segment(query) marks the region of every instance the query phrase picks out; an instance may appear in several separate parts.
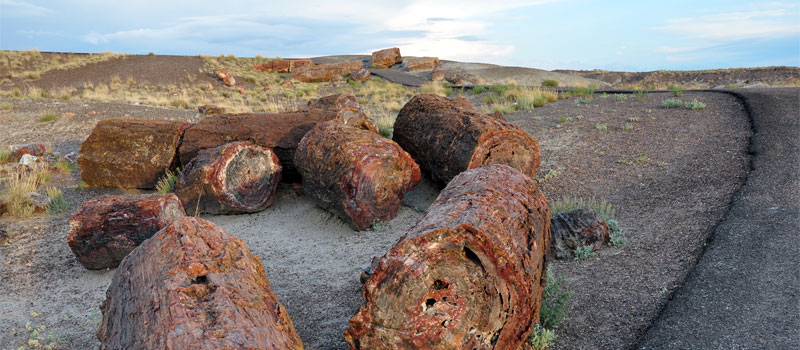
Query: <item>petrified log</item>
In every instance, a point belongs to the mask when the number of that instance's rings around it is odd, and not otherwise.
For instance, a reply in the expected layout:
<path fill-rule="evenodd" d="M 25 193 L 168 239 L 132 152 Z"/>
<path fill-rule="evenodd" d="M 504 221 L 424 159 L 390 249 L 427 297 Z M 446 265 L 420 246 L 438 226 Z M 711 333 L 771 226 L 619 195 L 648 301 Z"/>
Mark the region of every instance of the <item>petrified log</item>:
<path fill-rule="evenodd" d="M 292 72 L 296 68 L 302 67 L 309 66 L 313 65 L 311 59 L 289 59 L 287 60 L 276 60 L 252 66 L 251 69 L 257 70 L 265 72 L 288 73 Z"/>
<path fill-rule="evenodd" d="M 372 68 L 384 69 L 388 68 L 397 63 L 401 63 L 403 60 L 399 48 L 395 48 L 383 49 L 372 53 Z"/>
<path fill-rule="evenodd" d="M 292 79 L 304 82 L 322 82 L 336 79 L 362 69 L 362 61 L 347 61 L 349 62 L 333 63 L 307 66 L 295 68 L 292 72 Z"/>
<path fill-rule="evenodd" d="M 305 134 L 318 122 L 339 118 L 339 112 L 346 107 L 360 107 L 353 95 L 344 94 L 322 97 L 319 101 L 311 102 L 312 106 L 300 111 L 269 114 L 235 114 L 206 117 L 188 128 L 185 133 L 179 150 L 181 162 L 185 165 L 203 149 L 212 148 L 234 141 L 250 141 L 257 145 L 270 148 L 276 153 L 282 164 L 282 177 L 284 181 L 297 182 L 300 178 L 294 166 L 294 153 L 298 144 Z"/>
<path fill-rule="evenodd" d="M 405 58 L 404 60 L 407 64 L 409 71 L 424 70 L 432 70 L 436 68 L 439 63 L 439 59 L 436 57 L 412 57 L 410 58 Z"/>
<path fill-rule="evenodd" d="M 295 154 L 295 164 L 303 179 L 303 189 L 305 194 L 313 197 L 320 206 L 337 214 L 346 222 L 359 230 L 367 229 L 377 222 L 388 221 L 395 217 L 400 206 L 404 194 L 412 189 L 420 180 L 420 170 L 409 154 L 404 151 L 394 142 L 384 138 L 375 133 L 346 126 L 337 121 L 328 121 L 316 125 L 301 141 Z"/>
<path fill-rule="evenodd" d="M 504 121 L 492 118 L 475 110 L 465 99 L 453 100 L 430 94 L 422 94 L 414 97 L 401 109 L 394 125 L 393 139 L 405 150 L 411 154 L 423 170 L 429 173 L 435 181 L 445 184 L 458 174 L 465 170 L 498 163 L 511 166 L 534 178 L 540 163 L 540 154 L 538 142 L 519 127 Z"/>
<path fill-rule="evenodd" d="M 232 74 L 231 74 L 225 70 L 221 69 L 214 69 L 213 71 L 214 75 L 218 77 L 225 85 L 230 87 L 236 85 L 236 83 L 235 79 Z"/>
<path fill-rule="evenodd" d="M 251 253 L 245 243 L 208 221 L 192 217 L 185 217 L 176 221 L 139 246 L 120 264 L 106 293 L 106 299 L 101 306 L 103 317 L 97 335 L 103 349 L 186 349 L 201 350 L 224 349 L 304 349 L 289 316 L 271 289 L 260 259 Z"/>
<path fill-rule="evenodd" d="M 39 143 L 29 143 L 23 145 L 17 146 L 15 150 L 12 152 L 13 158 L 12 160 L 20 160 L 23 155 L 27 154 L 38 157 L 44 155 L 46 152 L 46 148 L 43 144 Z"/>
<path fill-rule="evenodd" d="M 370 77 L 371 73 L 366 69 L 361 69 L 359 70 L 352 73 L 351 73 L 350 77 L 355 81 L 357 81 L 362 82 L 370 79 Z"/>
<path fill-rule="evenodd" d="M 587 209 L 577 209 L 572 211 L 555 215 L 552 219 L 551 224 L 552 241 L 551 252 L 557 259 L 569 259 L 574 257 L 575 250 L 584 246 L 591 246 L 593 251 L 601 248 L 603 244 L 609 242 L 610 238 L 609 228 L 606 222 L 601 221 L 593 210 Z"/>
<path fill-rule="evenodd" d="M 534 180 L 509 166 L 498 164 L 462 172 L 451 181 L 422 217 L 410 228 L 382 259 L 363 288 L 365 304 L 351 320 L 344 338 L 352 349 L 517 349 L 527 338 L 538 318 L 545 279 L 551 214 L 544 197 Z"/>
<path fill-rule="evenodd" d="M 82 179 L 91 186 L 152 189 L 167 170 L 178 164 L 177 150 L 183 131 L 192 124 L 179 121 L 153 120 L 145 120 L 125 118 L 115 118 L 98 122 L 89 137 L 82 143 L 78 160 L 81 170 Z"/>
<path fill-rule="evenodd" d="M 117 267 L 125 257 L 145 240 L 178 219 L 186 215 L 178 197 L 173 194 L 150 194 L 148 195 L 115 195 L 105 196 L 85 202 L 70 218 L 70 230 L 67 237 L 67 242 L 79 262 L 86 268 L 92 270 Z"/>
<path fill-rule="evenodd" d="M 175 186 L 175 191 L 186 208 L 195 216 L 201 213 L 218 214 L 250 213 L 263 210 L 273 203 L 278 184 L 281 178 L 281 163 L 273 151 L 246 141 L 229 143 L 213 148 L 201 150 L 180 174 Z"/>

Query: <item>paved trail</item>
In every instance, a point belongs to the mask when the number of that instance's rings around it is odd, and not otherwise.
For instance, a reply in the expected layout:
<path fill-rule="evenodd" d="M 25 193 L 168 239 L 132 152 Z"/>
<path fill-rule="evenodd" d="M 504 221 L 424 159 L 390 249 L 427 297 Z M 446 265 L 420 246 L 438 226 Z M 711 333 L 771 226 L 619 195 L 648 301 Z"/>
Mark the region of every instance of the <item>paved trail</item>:
<path fill-rule="evenodd" d="M 747 181 L 735 198 L 730 211 L 718 226 L 705 252 L 683 286 L 678 290 L 661 315 L 640 340 L 637 349 L 800 349 L 800 209 L 800 89 L 796 88 L 737 90 L 733 93 L 745 102 L 751 116 L 754 132 L 750 147 L 752 154 L 752 169 Z"/>

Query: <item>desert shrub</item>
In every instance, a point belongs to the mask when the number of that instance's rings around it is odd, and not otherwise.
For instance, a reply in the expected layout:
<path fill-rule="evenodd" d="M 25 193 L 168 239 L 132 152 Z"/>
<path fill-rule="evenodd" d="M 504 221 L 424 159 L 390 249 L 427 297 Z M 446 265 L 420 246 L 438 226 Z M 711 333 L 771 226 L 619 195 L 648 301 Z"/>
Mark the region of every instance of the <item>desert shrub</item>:
<path fill-rule="evenodd" d="M 3 199 L 7 206 L 10 215 L 23 218 L 30 217 L 35 212 L 35 206 L 31 202 L 28 195 L 32 192 L 36 192 L 39 186 L 39 177 L 35 168 L 31 171 L 19 170 L 12 171 L 7 177 L 5 181 L 5 195 Z"/>
<path fill-rule="evenodd" d="M 554 178 L 560 175 L 560 171 L 553 169 L 549 169 L 544 175 L 534 180 L 540 184 L 552 178 Z"/>
<path fill-rule="evenodd" d="M 607 99 L 609 97 L 608 93 L 604 92 L 602 93 L 601 93 L 600 97 L 603 99 Z"/>
<path fill-rule="evenodd" d="M 590 103 L 592 99 L 591 98 L 583 97 L 579 97 L 574 100 L 575 105 L 579 105 L 586 104 Z"/>
<path fill-rule="evenodd" d="M 646 99 L 647 99 L 649 93 L 648 90 L 640 89 L 636 89 L 633 91 L 633 95 L 637 100 L 642 101 Z"/>
<path fill-rule="evenodd" d="M 610 236 L 610 245 L 616 247 L 620 247 L 624 245 L 628 240 L 623 236 L 623 231 L 616 220 L 610 219 L 606 221 L 610 231 L 611 231 Z"/>
<path fill-rule="evenodd" d="M 493 91 L 499 95 L 501 95 L 506 91 L 517 87 L 513 84 L 509 84 L 495 83 L 496 84 L 492 84 L 489 88 L 489 90 Z"/>
<path fill-rule="evenodd" d="M 1 102 L 0 105 L 0 110 L 7 111 L 9 111 L 13 109 L 13 104 L 9 102 Z"/>
<path fill-rule="evenodd" d="M 550 267 L 546 272 L 546 282 L 541 303 L 539 324 L 543 327 L 549 329 L 557 328 L 565 318 L 567 313 L 570 299 L 574 293 L 570 288 L 563 286 L 564 280 L 563 276 L 558 278 L 554 277 Z"/>
<path fill-rule="evenodd" d="M 491 105 L 497 103 L 500 97 L 498 94 L 493 92 L 484 96 L 482 100 L 484 104 Z"/>
<path fill-rule="evenodd" d="M 5 163 L 10 161 L 11 155 L 10 151 L 7 151 L 3 150 L 5 151 L 0 151 L 0 163 Z"/>
<path fill-rule="evenodd" d="M 628 96 L 624 94 L 614 94 L 614 97 L 616 101 L 620 101 L 627 100 Z"/>
<path fill-rule="evenodd" d="M 590 245 L 586 245 L 584 246 L 578 247 L 575 251 L 575 259 L 578 260 L 582 260 L 590 258 L 595 255 L 592 246 Z"/>
<path fill-rule="evenodd" d="M 693 101 L 687 102 L 685 103 L 685 107 L 690 109 L 693 110 L 702 110 L 706 108 L 706 104 L 696 99 L 691 100 Z"/>
<path fill-rule="evenodd" d="M 730 89 L 734 89 L 742 87 L 736 84 L 730 83 L 728 84 L 726 84 L 726 88 Z"/>
<path fill-rule="evenodd" d="M 641 120 L 640 117 L 630 117 L 626 119 L 630 122 L 639 122 Z"/>
<path fill-rule="evenodd" d="M 156 185 L 157 192 L 165 194 L 173 192 L 175 183 L 176 183 L 179 174 L 168 169 L 162 177 L 161 177 Z M 181 170 L 177 169 L 179 171 Z"/>
<path fill-rule="evenodd" d="M 43 122 L 49 122 L 54 120 L 57 119 L 58 115 L 59 114 L 53 113 L 45 113 L 40 117 L 40 121 Z"/>
<path fill-rule="evenodd" d="M 507 102 L 500 102 L 502 103 L 497 103 L 492 106 L 492 110 L 493 112 L 497 112 L 498 111 L 504 113 L 502 114 L 507 114 L 515 112 L 517 110 L 517 106 L 515 104 Z"/>
<path fill-rule="evenodd" d="M 667 90 L 671 90 L 673 94 L 673 96 L 678 97 L 682 96 L 683 94 L 684 89 L 682 86 L 678 85 L 669 85 Z"/>
<path fill-rule="evenodd" d="M 582 87 L 574 88 L 571 92 L 572 96 L 577 96 L 586 97 L 590 99 L 594 93 L 596 88 L 594 85 L 589 85 L 589 87 Z"/>
<path fill-rule="evenodd" d="M 615 217 L 615 210 L 611 204 L 604 200 L 599 200 L 594 196 L 587 199 L 580 197 L 566 196 L 548 204 L 554 216 L 560 213 L 564 213 L 579 209 L 590 209 L 594 211 L 602 221 L 607 221 Z"/>
<path fill-rule="evenodd" d="M 670 98 L 662 101 L 662 106 L 666 108 L 673 108 L 682 107 L 684 104 L 682 100 L 674 98 Z"/>
<path fill-rule="evenodd" d="M 51 186 L 46 189 L 47 194 L 50 199 L 47 209 L 48 213 L 53 214 L 57 214 L 68 210 L 69 206 L 63 197 L 63 194 L 61 190 L 55 187 Z"/>
<path fill-rule="evenodd" d="M 472 91 L 473 91 L 473 94 L 476 95 L 480 94 L 486 91 L 487 89 L 483 86 L 479 86 L 481 85 L 474 87 Z"/>
<path fill-rule="evenodd" d="M 557 80 L 547 79 L 545 80 L 543 80 L 541 84 L 543 86 L 551 87 L 555 87 L 559 86 L 559 82 Z"/>
<path fill-rule="evenodd" d="M 624 131 L 628 131 L 633 129 L 634 128 L 633 124 L 629 123 L 627 123 L 623 125 L 621 129 Z"/>
<path fill-rule="evenodd" d="M 65 174 L 69 174 L 71 173 L 73 169 L 77 168 L 77 165 L 74 164 L 67 161 L 59 161 L 57 162 L 50 162 L 51 166 L 55 167 L 60 173 Z"/>
<path fill-rule="evenodd" d="M 538 324 L 536 324 L 527 341 L 531 348 L 531 350 L 546 350 L 550 348 L 553 344 L 556 338 L 555 332 L 542 327 Z"/>
<path fill-rule="evenodd" d="M 595 125 L 595 129 L 601 131 L 607 131 L 608 129 L 607 124 L 603 123 L 596 123 Z"/>

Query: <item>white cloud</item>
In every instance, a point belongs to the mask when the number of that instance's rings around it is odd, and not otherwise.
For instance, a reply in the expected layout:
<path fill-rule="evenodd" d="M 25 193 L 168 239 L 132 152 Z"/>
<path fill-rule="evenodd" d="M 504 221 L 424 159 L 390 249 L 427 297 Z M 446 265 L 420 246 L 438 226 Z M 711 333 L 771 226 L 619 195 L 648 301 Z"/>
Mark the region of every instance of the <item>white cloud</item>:
<path fill-rule="evenodd" d="M 718 40 L 735 40 L 769 38 L 790 36 L 800 34 L 800 22 L 798 22 L 798 13 L 790 10 L 790 6 L 774 9 L 724 13 L 694 17 L 677 18 L 669 20 L 666 25 L 657 27 L 655 29 L 678 34 L 691 38 Z"/>
<path fill-rule="evenodd" d="M 49 9 L 26 2 L 22 1 L 6 0 L 0 0 L 0 12 L 2 16 L 17 17 L 25 17 L 44 16 L 53 12 Z"/>

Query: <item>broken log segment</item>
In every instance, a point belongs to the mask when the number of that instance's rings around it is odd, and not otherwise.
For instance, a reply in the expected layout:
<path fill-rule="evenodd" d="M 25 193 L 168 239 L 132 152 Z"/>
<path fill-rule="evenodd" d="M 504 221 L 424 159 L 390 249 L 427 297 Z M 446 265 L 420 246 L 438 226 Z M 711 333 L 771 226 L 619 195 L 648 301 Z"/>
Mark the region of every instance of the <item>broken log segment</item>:
<path fill-rule="evenodd" d="M 372 60 L 372 67 L 378 69 L 387 69 L 393 65 L 399 63 L 403 61 L 399 48 L 391 48 L 380 50 L 373 52 L 371 56 Z"/>
<path fill-rule="evenodd" d="M 177 121 L 132 119 L 128 118 L 116 118 L 99 121 L 87 139 L 82 144 L 78 159 L 81 170 L 81 177 L 90 186 L 125 188 L 153 189 L 160 178 L 164 176 L 166 170 L 173 168 L 178 164 L 177 149 L 184 131 L 191 123 Z"/>
<path fill-rule="evenodd" d="M 303 82 L 322 82 L 335 80 L 359 70 L 362 69 L 363 65 L 361 61 L 349 61 L 347 62 L 333 63 L 298 67 L 294 68 L 291 74 L 292 79 Z"/>
<path fill-rule="evenodd" d="M 295 330 L 291 319 L 271 289 L 259 257 L 252 254 L 245 243 L 209 221 L 192 217 L 185 217 L 176 221 L 143 243 L 123 260 L 116 272 L 106 293 L 106 299 L 101 306 L 103 317 L 97 334 L 101 349 L 190 349 L 201 350 L 224 349 L 303 349 L 302 343 Z"/>
<path fill-rule="evenodd" d="M 444 184 L 463 171 L 492 164 L 507 164 L 534 178 L 540 163 L 540 152 L 538 142 L 517 126 L 476 111 L 469 103 L 458 99 L 454 100 L 430 94 L 422 94 L 414 97 L 401 109 L 394 125 L 393 139 L 405 150 L 411 154 L 423 170 L 430 174 L 434 181 Z"/>
<path fill-rule="evenodd" d="M 407 57 L 403 59 L 406 63 L 409 71 L 426 70 L 432 70 L 436 68 L 439 63 L 439 59 L 436 57 Z"/>
<path fill-rule="evenodd" d="M 363 288 L 365 303 L 351 320 L 344 337 L 351 349 L 404 349 L 408 348 L 441 349 L 518 349 L 526 340 L 537 321 L 545 280 L 551 214 L 545 198 L 534 180 L 515 169 L 505 165 L 498 164 L 466 171 L 455 177 L 440 194 L 427 211 L 394 245 L 383 257 Z"/>
<path fill-rule="evenodd" d="M 265 209 L 274 202 L 277 186 L 281 178 L 281 163 L 273 151 L 246 141 L 230 143 L 200 151 L 194 159 L 187 164 L 185 169 L 181 172 L 175 186 L 175 192 L 192 215 L 198 215 L 202 213 L 215 214 L 232 214 L 257 212 Z"/>
<path fill-rule="evenodd" d="M 409 154 L 404 151 L 393 141 L 383 138 L 376 133 L 347 126 L 337 121 L 328 121 L 316 125 L 301 141 L 295 154 L 295 164 L 303 179 L 303 189 L 305 194 L 310 196 L 322 207 L 335 213 L 348 223 L 358 230 L 364 230 L 379 222 L 391 220 L 397 215 L 404 194 L 412 189 L 420 180 L 420 170 Z"/>
<path fill-rule="evenodd" d="M 93 270 L 117 267 L 124 257 L 144 241 L 177 219 L 185 216 L 184 209 L 176 194 L 150 194 L 146 195 L 115 195 L 103 196 L 86 202 L 69 218 L 70 230 L 67 237 L 67 242 L 77 259 L 85 268 Z"/>

